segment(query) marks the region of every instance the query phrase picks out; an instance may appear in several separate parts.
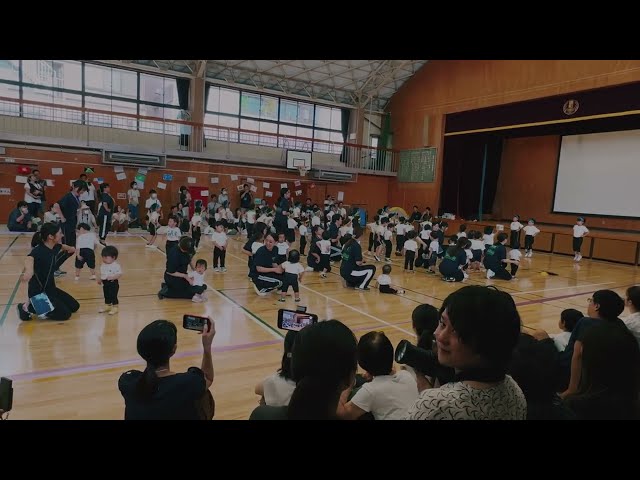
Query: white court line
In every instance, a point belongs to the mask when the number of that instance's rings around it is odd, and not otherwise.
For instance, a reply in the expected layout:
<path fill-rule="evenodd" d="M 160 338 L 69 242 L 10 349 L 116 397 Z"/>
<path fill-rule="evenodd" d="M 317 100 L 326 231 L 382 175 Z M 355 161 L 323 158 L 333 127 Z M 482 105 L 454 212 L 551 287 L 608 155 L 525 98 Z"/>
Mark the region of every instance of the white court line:
<path fill-rule="evenodd" d="M 242 308 L 236 304 L 230 299 L 226 297 L 222 294 L 215 288 L 211 288 L 211 291 L 217 295 L 220 298 L 231 305 L 233 308 L 238 309 L 248 318 L 265 331 L 272 335 L 275 339 L 282 340 L 282 337 L 265 325 L 252 316 L 252 314 L 243 308 Z M 152 249 L 166 257 L 166 253 L 156 248 L 157 249 Z M 140 235 L 140 238 L 146 241 L 142 235 Z"/>
<path fill-rule="evenodd" d="M 605 282 L 601 283 L 587 284 L 582 285 L 570 286 L 553 288 L 549 288 L 540 290 L 528 291 L 521 292 L 515 291 L 512 293 L 517 294 L 524 294 L 537 293 L 549 291 L 566 289 L 577 288 L 597 286 L 611 284 L 617 282 Z"/>
<path fill-rule="evenodd" d="M 415 337 L 415 333 L 402 328 L 378 318 L 366 312 L 335 299 L 315 290 L 305 286 L 299 283 L 299 287 L 303 288 L 321 296 L 327 299 L 335 302 L 341 305 L 377 321 L 390 327 Z M 227 252 L 227 256 L 230 256 L 240 260 L 244 260 L 242 258 Z"/>

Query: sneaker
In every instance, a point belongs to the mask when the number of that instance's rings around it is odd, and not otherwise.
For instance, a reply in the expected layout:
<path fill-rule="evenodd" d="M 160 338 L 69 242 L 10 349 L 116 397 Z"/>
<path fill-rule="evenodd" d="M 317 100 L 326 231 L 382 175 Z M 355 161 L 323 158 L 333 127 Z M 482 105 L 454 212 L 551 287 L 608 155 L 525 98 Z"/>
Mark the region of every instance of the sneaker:
<path fill-rule="evenodd" d="M 17 306 L 17 312 L 19 317 L 21 321 L 27 321 L 32 320 L 32 316 L 30 312 L 24 310 L 24 303 L 19 303 Z"/>
<path fill-rule="evenodd" d="M 295 303 L 298 303 L 302 300 L 300 298 L 295 298 Z"/>
<path fill-rule="evenodd" d="M 323 278 L 327 278 L 327 274 L 323 272 L 324 273 L 322 273 L 319 275 Z"/>
<path fill-rule="evenodd" d="M 212 270 L 215 272 L 220 272 L 220 268 L 218 267 L 216 267 Z"/>
<path fill-rule="evenodd" d="M 390 258 L 385 258 L 385 263 L 389 264 L 393 262 L 392 261 Z"/>
<path fill-rule="evenodd" d="M 99 243 L 104 246 L 106 247 L 107 245 L 105 240 L 99 240 Z"/>
<path fill-rule="evenodd" d="M 308 265 L 305 269 L 305 272 L 313 272 L 314 270 L 314 268 L 309 266 Z"/>
<path fill-rule="evenodd" d="M 226 267 L 222 267 L 221 266 L 220 271 L 223 273 L 227 272 L 227 268 Z"/>
<path fill-rule="evenodd" d="M 257 294 L 258 295 L 263 297 L 266 296 L 266 293 L 259 289 L 258 288 L 255 284 L 256 283 L 253 283 L 253 287 L 255 291 Z"/>
<path fill-rule="evenodd" d="M 575 261 L 578 262 L 583 258 L 581 254 L 577 254 L 579 255 L 577 256 Z"/>
<path fill-rule="evenodd" d="M 100 306 L 98 309 L 98 313 L 103 313 L 107 311 L 110 311 L 112 307 L 111 305 L 105 304 L 107 305 Z"/>
<path fill-rule="evenodd" d="M 163 286 L 159 292 L 157 293 L 159 299 L 161 300 L 165 298 L 167 293 L 168 293 L 168 289 L 164 284 Z"/>
<path fill-rule="evenodd" d="M 493 278 L 495 275 L 495 271 L 494 273 L 491 269 L 487 269 L 486 274 L 486 278 L 489 279 Z"/>
<path fill-rule="evenodd" d="M 77 281 L 81 278 L 79 276 L 75 276 L 74 280 Z"/>
<path fill-rule="evenodd" d="M 96 275 L 91 275 L 90 278 L 90 280 L 96 280 Z"/>
<path fill-rule="evenodd" d="M 371 289 L 368 286 L 363 288 L 359 287 L 356 287 L 357 290 L 368 291 Z"/>
<path fill-rule="evenodd" d="M 110 310 L 108 313 L 109 315 L 113 315 L 118 313 L 119 309 L 120 308 L 116 305 L 114 305 Z"/>
<path fill-rule="evenodd" d="M 151 244 L 146 244 L 145 247 L 148 248 L 155 248 L 155 245 Z"/>
<path fill-rule="evenodd" d="M 196 294 L 192 297 L 192 302 L 197 303 L 202 303 L 203 301 L 203 300 L 201 296 L 202 295 Z"/>
<path fill-rule="evenodd" d="M 282 298 L 278 299 L 278 302 L 285 302 L 285 298 L 281 297 Z"/>
<path fill-rule="evenodd" d="M 379 257 L 378 256 L 374 254 L 374 257 L 377 262 L 380 262 L 381 261 Z"/>
<path fill-rule="evenodd" d="M 265 296 L 269 293 L 271 293 L 275 291 L 275 289 L 271 289 L 263 288 L 264 289 L 260 289 L 258 294 L 261 296 Z"/>

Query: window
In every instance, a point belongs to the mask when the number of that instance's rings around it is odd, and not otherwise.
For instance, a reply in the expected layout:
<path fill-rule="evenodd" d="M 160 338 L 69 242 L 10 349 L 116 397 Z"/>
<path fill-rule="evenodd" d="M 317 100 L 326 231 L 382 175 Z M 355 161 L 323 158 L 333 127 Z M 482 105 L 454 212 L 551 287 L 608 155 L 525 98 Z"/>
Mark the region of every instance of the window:
<path fill-rule="evenodd" d="M 219 112 L 222 113 L 237 115 L 239 114 L 240 104 L 240 91 L 232 90 L 224 88 L 220 88 L 220 107 Z"/>
<path fill-rule="evenodd" d="M 135 72 L 113 68 L 111 71 L 111 90 L 110 95 L 120 97 L 128 98 L 136 100 L 138 96 L 137 73 Z"/>
<path fill-rule="evenodd" d="M 375 149 L 378 147 L 379 137 L 377 136 L 371 136 L 370 139 L 370 144 L 371 150 L 370 152 L 371 158 L 376 158 L 377 154 L 377 150 Z"/>
<path fill-rule="evenodd" d="M 101 94 L 109 96 L 112 94 L 112 83 L 111 68 L 97 65 L 87 64 L 85 66 L 85 92 Z"/>
<path fill-rule="evenodd" d="M 277 147 L 277 137 L 274 135 L 265 135 L 261 133 L 260 138 L 260 145 L 275 147 Z M 260 124 L 260 132 L 264 132 L 276 134 L 278 130 L 278 123 L 266 122 L 262 121 Z"/>
<path fill-rule="evenodd" d="M 241 116 L 259 118 L 260 114 L 260 95 L 242 92 L 241 97 Z"/>
<path fill-rule="evenodd" d="M 287 100 L 282 100 L 280 103 L 280 121 L 288 123 L 297 123 L 298 108 L 298 104 L 299 103 Z"/>
<path fill-rule="evenodd" d="M 19 60 L 0 60 L 0 80 L 4 80 L 19 81 Z"/>
<path fill-rule="evenodd" d="M 20 110 L 18 102 L 6 101 L 0 101 L 0 115 L 18 116 Z M 17 100 L 19 97 L 19 91 L 20 87 L 17 85 L 2 83 L 0 83 L 0 96 L 13 98 Z"/>
<path fill-rule="evenodd" d="M 240 143 L 253 144 L 259 144 L 259 134 L 252 132 L 240 132 Z M 240 126 L 241 130 L 251 130 L 259 133 L 260 126 L 258 121 L 253 120 L 241 119 Z"/>
<path fill-rule="evenodd" d="M 278 121 L 278 99 L 275 97 L 271 97 L 263 95 L 261 97 L 260 118 L 263 119 Z"/>

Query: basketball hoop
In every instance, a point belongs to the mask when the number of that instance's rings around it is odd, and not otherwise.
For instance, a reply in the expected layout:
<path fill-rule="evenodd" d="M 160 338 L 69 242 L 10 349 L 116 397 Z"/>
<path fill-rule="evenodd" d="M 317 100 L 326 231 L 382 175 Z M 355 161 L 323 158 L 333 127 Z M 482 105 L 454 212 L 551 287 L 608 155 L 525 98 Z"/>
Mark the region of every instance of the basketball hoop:
<path fill-rule="evenodd" d="M 298 169 L 301 177 L 302 177 L 306 176 L 309 170 L 306 165 L 300 165 L 302 166 L 298 166 Z"/>

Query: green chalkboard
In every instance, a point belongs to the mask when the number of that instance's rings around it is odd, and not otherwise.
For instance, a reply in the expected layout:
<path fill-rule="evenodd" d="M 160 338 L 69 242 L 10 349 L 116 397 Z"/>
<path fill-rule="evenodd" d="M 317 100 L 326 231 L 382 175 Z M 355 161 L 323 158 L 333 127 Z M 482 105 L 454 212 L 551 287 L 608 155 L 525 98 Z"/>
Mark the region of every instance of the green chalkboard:
<path fill-rule="evenodd" d="M 428 148 L 400 151 L 400 161 L 397 179 L 400 182 L 431 183 L 435 181 L 435 173 L 437 149 L 433 147 Z"/>

